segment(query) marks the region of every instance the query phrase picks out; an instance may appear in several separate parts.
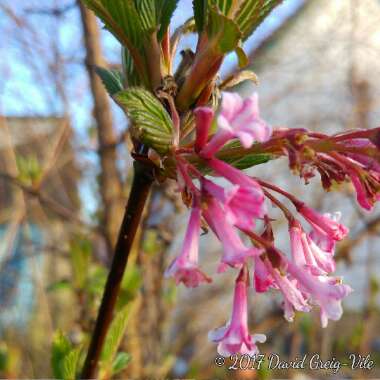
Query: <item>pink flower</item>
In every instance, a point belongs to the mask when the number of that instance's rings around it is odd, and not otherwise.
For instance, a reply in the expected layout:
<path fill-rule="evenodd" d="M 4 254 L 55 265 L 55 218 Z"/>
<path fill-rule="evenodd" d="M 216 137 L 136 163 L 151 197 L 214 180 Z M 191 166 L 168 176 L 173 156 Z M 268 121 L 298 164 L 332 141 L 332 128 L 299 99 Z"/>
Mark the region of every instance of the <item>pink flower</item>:
<path fill-rule="evenodd" d="M 224 252 L 221 261 L 222 263 L 219 267 L 218 272 L 224 271 L 226 268 L 225 264 L 235 267 L 245 263 L 248 257 L 258 255 L 262 251 L 254 247 L 246 247 L 243 243 L 237 232 L 231 224 L 226 220 L 224 212 L 218 201 L 217 201 L 206 193 L 205 195 L 206 203 L 205 207 L 203 210 L 203 216 L 218 238 L 222 243 Z"/>
<path fill-rule="evenodd" d="M 214 330 L 209 333 L 209 339 L 213 342 L 218 343 L 217 349 L 219 354 L 227 357 L 236 353 L 253 355 L 258 353 L 257 342 L 262 343 L 266 342 L 266 336 L 262 334 L 258 334 L 250 335 L 248 329 L 247 297 L 248 277 L 247 269 L 244 267 L 241 271 L 236 281 L 235 286 L 232 315 L 229 323 L 225 326 Z"/>
<path fill-rule="evenodd" d="M 177 285 L 181 282 L 188 287 L 197 287 L 200 283 L 211 282 L 211 279 L 202 272 L 198 267 L 198 257 L 200 225 L 201 212 L 199 207 L 194 207 L 191 212 L 190 218 L 184 241 L 182 250 L 179 256 L 175 258 L 165 273 L 165 277 L 174 277 Z"/>
<path fill-rule="evenodd" d="M 274 280 L 273 278 L 267 269 L 261 258 L 259 256 L 255 256 L 254 259 L 254 284 L 256 292 L 261 292 L 259 293 L 266 292 L 269 288 L 269 287 L 273 285 Z"/>
<path fill-rule="evenodd" d="M 328 323 L 328 319 L 339 320 L 342 314 L 342 308 L 341 303 L 342 299 L 352 292 L 352 289 L 347 285 L 342 284 L 338 278 L 322 276 L 314 276 L 306 270 L 299 267 L 288 261 L 287 271 L 297 280 L 299 288 L 306 294 L 307 294 L 309 299 L 320 307 L 320 314 L 322 327 L 326 327 Z"/>
<path fill-rule="evenodd" d="M 314 275 L 318 275 L 330 273 L 335 270 L 335 262 L 333 258 L 333 252 L 329 251 L 324 251 L 315 243 L 311 237 L 304 232 L 299 222 L 293 219 L 289 229 L 291 249 L 293 260 L 296 265 L 302 268 L 307 267 Z"/>
<path fill-rule="evenodd" d="M 233 184 L 238 185 L 243 187 L 252 188 L 256 190 L 256 192 L 263 194 L 261 186 L 253 179 L 248 176 L 243 172 L 241 170 L 237 169 L 221 160 L 214 158 L 207 161 L 208 166 L 214 170 L 217 174 L 225 178 Z M 264 196 L 262 195 L 262 196 L 264 200 Z"/>
<path fill-rule="evenodd" d="M 199 107 L 194 110 L 196 129 L 196 138 L 194 148 L 197 153 L 204 147 L 207 142 L 212 122 L 214 116 L 214 112 L 211 108 L 207 107 Z"/>
<path fill-rule="evenodd" d="M 368 211 L 372 210 L 375 203 L 380 200 L 380 173 L 366 169 L 362 170 L 357 170 L 349 169 L 348 174 L 350 177 L 357 194 L 357 200 L 360 206 Z"/>
<path fill-rule="evenodd" d="M 294 319 L 294 311 L 296 310 L 305 312 L 309 312 L 311 309 L 304 294 L 298 286 L 297 281 L 285 274 L 281 274 L 277 268 L 273 268 L 271 264 L 268 261 L 266 262 L 268 270 L 271 274 L 274 279 L 274 283 L 278 288 L 281 292 L 284 298 L 283 304 L 284 314 L 285 319 L 291 323 Z"/>
<path fill-rule="evenodd" d="M 331 218 L 326 214 L 322 215 L 315 210 L 307 206 L 303 203 L 299 203 L 301 204 L 296 205 L 298 212 L 311 224 L 313 228 L 328 235 L 333 239 L 337 241 L 341 240 L 347 235 L 349 231 L 347 227 L 342 224 L 338 223 L 338 221 Z"/>
<path fill-rule="evenodd" d="M 227 142 L 233 138 L 239 138 L 243 147 L 248 148 L 256 141 L 261 142 L 265 142 L 270 138 L 272 131 L 271 127 L 264 122 L 259 116 L 258 101 L 257 93 L 248 98 L 242 99 L 239 94 L 228 93 L 224 93 L 222 98 L 221 111 L 217 120 L 219 129 L 206 146 L 202 149 L 201 154 L 204 158 L 209 158 L 214 154 Z"/>
<path fill-rule="evenodd" d="M 230 223 L 244 229 L 249 229 L 253 227 L 255 218 L 261 218 L 266 214 L 263 206 L 264 198 L 263 192 L 259 189 L 253 187 L 249 188 L 236 185 L 229 189 L 226 189 L 204 178 L 202 181 L 202 186 L 207 192 L 221 203 L 225 213 L 226 220 Z"/>

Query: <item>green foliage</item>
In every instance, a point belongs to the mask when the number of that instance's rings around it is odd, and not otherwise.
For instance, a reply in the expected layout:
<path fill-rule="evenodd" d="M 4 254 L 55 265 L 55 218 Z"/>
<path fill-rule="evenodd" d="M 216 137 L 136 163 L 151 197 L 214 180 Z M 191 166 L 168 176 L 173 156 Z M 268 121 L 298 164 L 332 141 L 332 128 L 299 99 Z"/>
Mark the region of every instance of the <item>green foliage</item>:
<path fill-rule="evenodd" d="M 249 70 L 243 70 L 232 74 L 223 81 L 219 88 L 222 90 L 233 87 L 247 80 L 248 80 L 254 83 L 254 84 L 258 84 L 258 78 L 255 73 Z"/>
<path fill-rule="evenodd" d="M 209 39 L 209 45 L 215 47 L 217 51 L 223 54 L 227 53 L 236 49 L 238 46 L 239 41 L 241 37 L 241 34 L 237 25 L 232 20 L 228 18 L 218 11 L 214 9 L 210 9 L 209 14 L 207 26 L 207 32 Z"/>
<path fill-rule="evenodd" d="M 64 290 L 72 290 L 72 285 L 71 281 L 67 280 L 68 279 L 64 279 L 55 282 L 49 285 L 46 290 L 48 291 L 46 292 L 54 292 Z"/>
<path fill-rule="evenodd" d="M 246 0 L 244 1 L 240 1 L 241 5 L 234 19 L 242 33 L 243 40 L 247 39 L 255 30 L 261 23 L 265 18 L 276 6 L 282 2 L 282 0 Z"/>
<path fill-rule="evenodd" d="M 124 86 L 123 85 L 123 74 L 116 70 L 110 70 L 100 67 L 96 67 L 96 71 L 99 76 L 101 79 L 106 89 L 110 96 L 112 96 L 118 92 L 123 90 Z"/>
<path fill-rule="evenodd" d="M 123 277 L 121 288 L 118 300 L 118 307 L 124 307 L 134 299 L 141 285 L 142 281 L 142 276 L 140 268 L 136 265 L 133 264 L 128 266 Z"/>
<path fill-rule="evenodd" d="M 170 116 L 162 105 L 150 92 L 140 88 L 135 87 L 120 92 L 114 96 L 115 100 L 122 106 L 132 122 L 131 131 L 132 136 L 160 153 L 166 153 L 170 147 L 172 140 L 172 132 L 173 128 Z"/>
<path fill-rule="evenodd" d="M 88 276 L 88 280 L 86 286 L 86 290 L 90 295 L 95 296 L 101 296 L 103 292 L 107 276 L 107 269 L 101 266 L 97 266 L 91 270 Z"/>
<path fill-rule="evenodd" d="M 202 32 L 205 26 L 207 18 L 207 14 L 208 2 L 207 0 L 193 0 L 193 5 L 194 17 L 197 29 L 199 33 Z"/>
<path fill-rule="evenodd" d="M 209 14 L 210 9 L 216 9 L 223 15 L 234 21 L 242 34 L 241 36 L 243 40 L 247 39 L 254 31 L 271 11 L 275 7 L 283 0 L 202 0 L 193 0 L 194 15 L 198 32 L 202 32 L 205 28 Z"/>
<path fill-rule="evenodd" d="M 161 40 L 170 22 L 172 16 L 177 6 L 178 0 L 84 0 L 85 4 L 96 13 L 97 16 L 102 20 L 109 31 L 115 35 L 124 46 L 131 47 L 142 47 L 144 43 L 152 33 L 157 32 L 159 41 Z"/>
<path fill-rule="evenodd" d="M 116 356 L 113 362 L 112 367 L 112 375 L 116 375 L 127 367 L 131 360 L 131 355 L 125 352 L 119 352 Z"/>
<path fill-rule="evenodd" d="M 133 304 L 130 303 L 118 311 L 112 322 L 106 338 L 104 346 L 102 352 L 100 361 L 100 365 L 101 377 L 105 376 L 107 374 L 112 374 L 112 372 L 115 367 L 115 361 L 118 360 L 116 363 L 117 370 L 123 364 L 127 365 L 125 354 L 123 359 L 118 359 L 117 354 L 118 349 L 120 345 L 126 329 L 128 321 L 130 317 L 133 310 Z"/>
<path fill-rule="evenodd" d="M 37 182 L 41 177 L 43 171 L 39 161 L 36 155 L 26 155 L 28 156 L 16 155 L 16 162 L 18 170 L 18 178 L 23 184 L 27 185 L 31 185 Z"/>
<path fill-rule="evenodd" d="M 174 12 L 177 7 L 179 0 L 156 0 L 156 2 L 160 3 L 159 7 L 160 15 L 158 19 L 158 25 L 160 25 L 160 28 L 158 32 L 158 37 L 159 41 L 161 41 L 170 23 L 171 18 Z"/>
<path fill-rule="evenodd" d="M 235 140 L 230 143 L 226 145 L 226 147 L 221 150 L 219 158 L 237 168 L 242 170 L 267 162 L 273 158 L 272 154 L 263 153 L 247 153 L 242 147 L 238 140 Z M 238 150 L 243 149 L 237 154 L 222 154 L 232 149 L 236 149 Z"/>
<path fill-rule="evenodd" d="M 247 169 L 254 166 L 265 163 L 272 159 L 272 155 L 268 154 L 258 154 L 252 153 L 254 154 L 247 154 L 242 157 L 243 158 L 234 159 L 230 159 L 232 160 L 226 159 L 225 161 L 235 167 L 241 170 Z"/>
<path fill-rule="evenodd" d="M 78 369 L 78 365 L 81 352 L 81 348 L 74 348 L 69 340 L 59 330 L 55 335 L 53 339 L 51 361 L 53 372 L 54 377 L 59 379 L 70 380 L 74 380 L 76 377 L 76 373 Z"/>
<path fill-rule="evenodd" d="M 246 67 L 249 63 L 249 59 L 245 52 L 241 46 L 238 46 L 235 50 L 236 55 L 238 59 L 238 64 L 240 68 L 242 68 Z"/>
<path fill-rule="evenodd" d="M 87 279 L 90 262 L 92 247 L 90 241 L 80 236 L 78 236 L 70 242 L 70 255 L 73 272 L 74 286 L 78 289 L 84 289 Z"/>
<path fill-rule="evenodd" d="M 130 53 L 127 49 L 123 47 L 122 50 L 122 62 L 123 72 L 127 82 L 127 85 L 131 87 L 134 86 L 139 86 L 141 83 L 139 79 L 139 76 L 134 64 L 133 59 Z"/>
<path fill-rule="evenodd" d="M 151 255 L 153 255 L 157 253 L 160 249 L 160 245 L 158 241 L 158 234 L 157 230 L 153 229 L 148 229 L 145 233 L 145 238 L 143 242 L 143 249 L 144 253 Z"/>

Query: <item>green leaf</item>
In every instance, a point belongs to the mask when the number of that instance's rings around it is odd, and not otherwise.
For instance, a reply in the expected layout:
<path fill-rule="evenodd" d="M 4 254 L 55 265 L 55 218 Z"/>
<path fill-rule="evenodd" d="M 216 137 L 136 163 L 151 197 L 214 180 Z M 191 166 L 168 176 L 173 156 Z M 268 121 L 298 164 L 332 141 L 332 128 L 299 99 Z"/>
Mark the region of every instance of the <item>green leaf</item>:
<path fill-rule="evenodd" d="M 209 3 L 217 7 L 218 9 L 223 15 L 228 16 L 229 12 L 234 9 L 233 5 L 235 5 L 236 1 L 237 0 L 209 0 Z"/>
<path fill-rule="evenodd" d="M 214 9 L 210 9 L 209 14 L 207 28 L 207 32 L 209 39 L 209 44 L 217 46 L 217 51 L 221 53 L 221 54 L 225 54 L 236 49 L 238 46 L 239 41 L 241 37 L 241 34 L 237 25 L 233 21 Z"/>
<path fill-rule="evenodd" d="M 54 336 L 53 340 L 51 360 L 52 368 L 54 377 L 59 379 L 70 380 L 75 380 L 81 349 L 79 348 L 73 348 L 71 342 L 66 338 L 60 330 Z"/>
<path fill-rule="evenodd" d="M 78 348 L 72 349 L 64 358 L 61 364 L 62 370 L 62 378 L 65 380 L 75 380 L 78 367 L 78 364 L 81 352 L 81 350 L 78 346 Z"/>
<path fill-rule="evenodd" d="M 115 375 L 123 370 L 127 367 L 131 360 L 131 355 L 125 352 L 119 352 L 116 356 L 116 357 L 112 365 L 112 375 Z"/>
<path fill-rule="evenodd" d="M 118 349 L 120 345 L 126 330 L 128 321 L 135 308 L 138 304 L 134 302 L 135 303 L 130 303 L 118 311 L 115 317 L 112 322 L 105 341 L 101 355 L 100 364 L 100 369 L 103 374 L 107 374 L 112 373 L 112 370 Z"/>
<path fill-rule="evenodd" d="M 140 82 L 138 73 L 136 69 L 131 55 L 129 51 L 129 50 L 124 47 L 122 47 L 122 62 L 123 72 L 125 77 L 127 81 L 127 85 L 130 87 L 134 86 L 138 86 L 141 84 Z"/>
<path fill-rule="evenodd" d="M 203 31 L 205 27 L 207 18 L 208 1 L 206 0 L 193 0 L 193 5 L 194 17 L 197 29 L 199 33 Z"/>
<path fill-rule="evenodd" d="M 48 292 L 53 292 L 63 290 L 70 290 L 72 289 L 72 285 L 70 280 L 65 279 L 53 283 L 48 286 L 46 290 Z"/>
<path fill-rule="evenodd" d="M 134 299 L 137 293 L 140 288 L 142 281 L 142 276 L 141 271 L 137 265 L 128 265 L 127 269 L 123 277 L 120 294 L 118 298 L 117 308 L 123 307 Z"/>
<path fill-rule="evenodd" d="M 237 73 L 234 73 L 226 78 L 219 86 L 220 90 L 222 90 L 233 87 L 239 84 L 244 81 L 248 80 L 253 82 L 253 83 L 257 85 L 258 83 L 258 78 L 256 74 L 252 71 L 248 70 L 243 70 Z"/>
<path fill-rule="evenodd" d="M 249 63 L 249 59 L 241 46 L 238 46 L 235 50 L 236 55 L 238 59 L 238 64 L 240 68 L 242 68 L 246 67 Z"/>
<path fill-rule="evenodd" d="M 170 23 L 170 21 L 174 12 L 177 7 L 179 0 L 158 0 L 159 3 L 161 3 L 159 10 L 160 15 L 160 19 L 158 24 L 160 28 L 158 32 L 158 40 L 161 41 Z"/>
<path fill-rule="evenodd" d="M 101 296 L 103 292 L 107 277 L 107 270 L 102 266 L 98 266 L 89 273 L 88 280 L 86 286 L 86 291 L 88 291 L 91 295 L 96 296 Z"/>
<path fill-rule="evenodd" d="M 268 154 L 248 154 L 243 157 L 239 159 L 227 160 L 223 160 L 228 163 L 229 163 L 236 168 L 243 170 L 260 164 L 265 163 L 272 159 L 272 155 Z"/>
<path fill-rule="evenodd" d="M 146 37 L 143 20 L 145 15 L 143 12 L 139 14 L 133 2 L 129 0 L 130 1 L 120 0 L 101 0 L 104 7 L 108 12 L 117 25 L 122 29 L 126 36 L 133 46 L 138 47 L 142 46 L 144 41 L 144 37 Z"/>
<path fill-rule="evenodd" d="M 34 154 L 24 156 L 22 155 L 16 155 L 16 163 L 18 170 L 18 178 L 20 182 L 28 186 L 33 184 L 37 182 L 41 178 L 43 171 L 43 169 L 36 155 Z"/>
<path fill-rule="evenodd" d="M 237 168 L 241 170 L 247 169 L 254 166 L 267 162 L 275 157 L 273 155 L 266 153 L 249 153 L 244 149 L 242 147 L 239 140 L 234 140 L 228 144 L 219 152 L 221 156 L 219 158 Z M 230 154 L 225 156 L 223 154 L 223 150 L 233 149 L 231 148 L 243 149 L 239 155 L 234 154 Z"/>
<path fill-rule="evenodd" d="M 147 0 L 134 0 L 134 3 L 139 17 L 144 30 L 150 31 L 154 31 L 156 24 L 157 26 L 157 22 L 156 9 L 157 1 Z"/>
<path fill-rule="evenodd" d="M 79 289 L 83 289 L 87 280 L 89 264 L 90 264 L 90 258 L 92 250 L 91 242 L 88 240 L 79 236 L 70 242 L 70 253 L 71 263 L 73 271 L 74 282 L 74 286 Z"/>
<path fill-rule="evenodd" d="M 240 7 L 234 19 L 239 28 L 242 33 L 243 40 L 247 39 L 261 23 L 276 6 L 280 4 L 283 0 L 245 0 Z"/>
<path fill-rule="evenodd" d="M 148 91 L 138 87 L 134 87 L 120 92 L 113 97 L 123 108 L 129 117 L 132 123 L 131 130 L 132 136 L 139 141 L 154 149 L 159 153 L 166 153 L 170 148 L 172 141 L 172 133 L 173 127 L 171 119 L 169 115 L 160 102 Z"/>
<path fill-rule="evenodd" d="M 102 81 L 108 93 L 112 96 L 118 92 L 123 90 L 124 86 L 123 85 L 123 77 L 122 73 L 117 70 L 110 70 L 100 67 L 96 67 L 96 71 L 98 75 Z"/>

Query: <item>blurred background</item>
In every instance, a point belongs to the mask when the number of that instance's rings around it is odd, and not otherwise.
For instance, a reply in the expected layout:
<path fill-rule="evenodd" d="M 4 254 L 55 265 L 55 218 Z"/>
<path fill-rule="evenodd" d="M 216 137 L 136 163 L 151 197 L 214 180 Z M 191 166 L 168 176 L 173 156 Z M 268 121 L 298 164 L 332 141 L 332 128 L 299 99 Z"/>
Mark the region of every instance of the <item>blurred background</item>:
<path fill-rule="evenodd" d="M 79 360 L 93 326 L 130 184 L 131 148 L 126 119 L 109 98 L 95 74 L 93 65 L 120 68 L 120 45 L 79 2 L 72 0 L 0 0 L 0 368 L 0 378 L 59 378 L 67 363 Z M 220 379 L 311 378 L 380 378 L 379 248 L 380 206 L 368 215 L 357 206 L 353 189 L 349 184 L 324 195 L 317 177 L 305 186 L 299 178 L 290 174 L 285 159 L 251 169 L 253 173 L 276 183 L 325 212 L 342 211 L 344 223 L 351 229 L 350 237 L 337 247 L 338 272 L 356 291 L 346 299 L 343 318 L 321 329 L 318 313 L 299 314 L 292 324 L 284 321 L 277 294 L 250 295 L 250 322 L 252 331 L 267 334 L 267 343 L 261 346 L 263 353 L 277 352 L 284 360 L 317 353 L 323 358 L 348 362 L 348 353 L 370 354 L 376 365 L 371 371 L 343 367 L 337 375 L 329 371 L 292 370 L 229 371 L 215 366 L 216 347 L 207 341 L 207 332 L 229 320 L 234 278 L 228 273 L 215 276 L 213 284 L 189 290 L 163 278 L 163 271 L 180 248 L 187 216 L 171 182 L 154 187 L 123 283 L 116 321 L 112 328 L 113 340 L 121 343 L 118 353 L 108 341 L 108 351 L 102 354 L 100 378 L 216 378 Z M 244 46 L 260 85 L 242 85 L 237 90 L 246 95 L 258 91 L 262 117 L 273 125 L 305 128 L 331 133 L 353 128 L 373 128 L 380 125 L 380 0 L 285 0 L 265 21 Z M 215 274 L 220 246 L 210 234 L 202 237 L 201 261 L 206 273 Z M 174 28 L 189 18 L 192 12 L 190 0 L 181 0 L 173 21 Z M 278 246 L 288 252 L 287 225 L 279 218 L 275 223 Z M 236 58 L 232 55 L 226 58 L 222 71 L 222 77 L 236 70 Z M 181 49 L 194 48 L 196 37 L 188 35 L 181 40 Z M 280 216 L 275 209 L 270 209 L 272 217 Z M 70 360 L 63 359 L 71 351 Z"/>

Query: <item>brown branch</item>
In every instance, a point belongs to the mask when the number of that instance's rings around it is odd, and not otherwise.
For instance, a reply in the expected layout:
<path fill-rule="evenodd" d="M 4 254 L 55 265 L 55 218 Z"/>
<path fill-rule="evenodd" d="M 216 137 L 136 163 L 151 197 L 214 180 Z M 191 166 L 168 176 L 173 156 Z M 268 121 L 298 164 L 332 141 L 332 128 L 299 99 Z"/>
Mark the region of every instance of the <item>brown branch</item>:
<path fill-rule="evenodd" d="M 94 105 L 94 117 L 96 121 L 99 146 L 98 154 L 99 154 L 101 170 L 100 177 L 100 190 L 103 206 L 104 213 L 102 222 L 105 232 L 105 237 L 110 255 L 116 242 L 118 230 L 122 216 L 123 205 L 122 192 L 122 185 L 119 172 L 116 165 L 117 159 L 117 141 L 113 125 L 113 120 L 108 95 L 103 86 L 95 71 L 95 66 L 106 66 L 101 49 L 100 40 L 100 32 L 95 15 L 89 10 L 78 0 L 83 28 L 86 53 L 85 63 L 87 68 Z"/>

